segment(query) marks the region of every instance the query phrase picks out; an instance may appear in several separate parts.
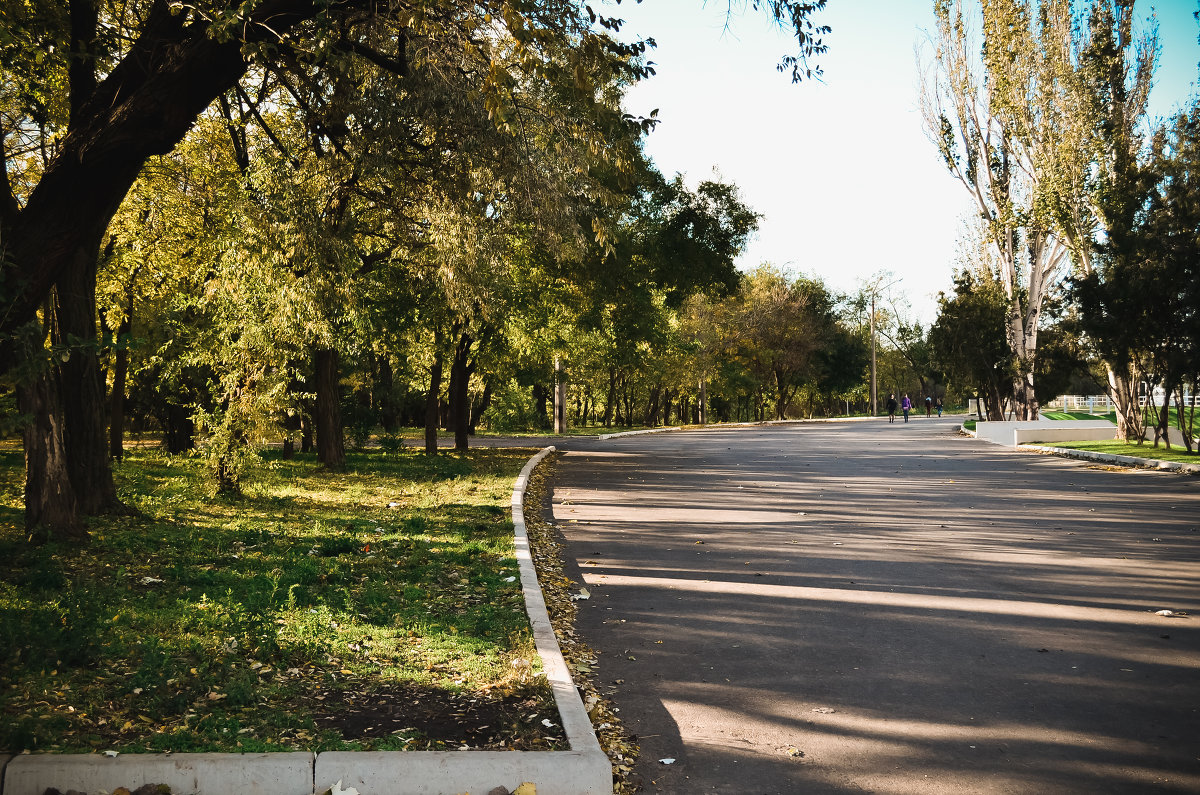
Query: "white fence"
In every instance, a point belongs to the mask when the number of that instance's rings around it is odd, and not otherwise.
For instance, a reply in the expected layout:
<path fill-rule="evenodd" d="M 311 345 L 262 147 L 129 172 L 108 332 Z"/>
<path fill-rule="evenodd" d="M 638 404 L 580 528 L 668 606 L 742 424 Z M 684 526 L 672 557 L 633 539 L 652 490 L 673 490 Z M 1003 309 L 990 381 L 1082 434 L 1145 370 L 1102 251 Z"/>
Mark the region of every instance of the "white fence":
<path fill-rule="evenodd" d="M 1076 412 L 1085 411 L 1092 413 L 1102 414 L 1110 412 L 1115 409 L 1114 403 L 1108 395 L 1061 395 L 1053 400 L 1043 404 L 1041 408 L 1047 410 L 1072 411 Z M 1200 408 L 1200 394 L 1184 394 L 1184 406 L 1194 406 Z M 1159 390 L 1153 396 L 1156 405 L 1161 406 L 1163 401 L 1163 394 Z M 1144 394 L 1139 397 L 1139 405 L 1144 408 L 1149 400 Z M 1173 397 L 1170 405 L 1175 406 Z"/>

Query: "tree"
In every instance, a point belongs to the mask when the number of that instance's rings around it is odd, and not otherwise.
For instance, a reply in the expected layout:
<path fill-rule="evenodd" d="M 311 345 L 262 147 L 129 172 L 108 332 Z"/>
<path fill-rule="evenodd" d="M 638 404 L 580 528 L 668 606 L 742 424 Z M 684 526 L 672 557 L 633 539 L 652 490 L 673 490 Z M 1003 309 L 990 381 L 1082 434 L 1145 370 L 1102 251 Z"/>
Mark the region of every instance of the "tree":
<path fill-rule="evenodd" d="M 1011 395 L 1010 359 L 1006 336 L 1006 310 L 1008 303 L 1003 288 L 986 268 L 975 272 L 965 269 L 956 276 L 954 295 L 939 295 L 939 314 L 928 335 L 933 361 L 946 374 L 951 386 L 968 394 L 978 395 L 985 405 L 989 420 L 1004 420 L 1005 406 Z"/>
<path fill-rule="evenodd" d="M 1177 426 L 1184 430 L 1185 447 L 1192 448 L 1196 385 L 1200 380 L 1200 196 L 1200 102 L 1193 100 L 1191 107 L 1179 114 L 1155 136 L 1147 167 L 1141 172 L 1149 187 L 1143 188 L 1144 202 L 1134 210 L 1132 223 L 1107 243 L 1099 246 L 1096 267 L 1076 280 L 1072 290 L 1081 310 L 1083 328 L 1095 349 L 1120 372 L 1144 373 L 1149 383 L 1163 387 L 1164 404 L 1152 407 L 1156 442 L 1164 438 L 1169 446 L 1170 400 L 1176 399 Z M 1184 401 L 1190 386 L 1192 401 Z"/>
<path fill-rule="evenodd" d="M 1058 178 L 1049 204 L 1057 227 L 1071 248 L 1081 277 L 1087 279 L 1108 269 L 1108 262 L 1134 259 L 1137 220 L 1145 205 L 1152 180 L 1147 179 L 1143 127 L 1158 50 L 1156 27 L 1151 20 L 1141 38 L 1133 36 L 1134 3 L 1093 0 L 1085 27 L 1058 51 L 1059 59 L 1070 58 L 1058 65 L 1056 106 L 1061 109 L 1056 125 L 1059 135 L 1054 154 Z M 1142 439 L 1143 416 L 1138 403 L 1138 386 L 1141 376 L 1134 360 L 1104 358 L 1108 388 L 1116 407 L 1118 439 Z"/>
<path fill-rule="evenodd" d="M 7 372 L 20 350 L 24 355 L 24 405 L 34 418 L 29 431 L 56 436 L 27 443 L 29 477 L 55 486 L 31 490 L 33 496 L 75 504 L 68 468 L 106 474 L 107 447 L 87 440 L 102 440 L 95 366 L 65 369 L 75 382 L 64 389 L 88 404 L 65 422 L 59 373 L 49 374 L 43 345 L 16 344 L 37 335 L 16 330 L 34 321 L 57 284 L 57 312 L 44 312 L 43 338 L 92 340 L 96 336 L 93 285 L 105 230 L 148 159 L 171 151 L 213 102 L 235 88 L 252 69 L 274 75 L 311 103 L 318 134 L 337 137 L 336 118 L 323 118 L 327 100 L 336 105 L 337 94 L 301 90 L 315 73 L 337 76 L 354 60 L 403 78 L 428 54 L 457 49 L 473 56 L 455 68 L 477 79 L 476 94 L 488 106 L 499 128 L 513 124 L 503 71 L 492 70 L 485 43 L 500 29 L 512 54 L 532 71 L 552 68 L 586 86 L 589 66 L 599 52 L 626 63 L 629 76 L 647 73 L 639 58 L 646 43 L 619 44 L 607 31 L 619 29 L 620 20 L 598 17 L 590 8 L 531 0 L 507 0 L 470 6 L 452 3 L 433 8 L 360 0 L 331 3 L 289 0 L 214 1 L 180 5 L 161 0 L 118 4 L 89 0 L 75 0 L 69 4 L 20 4 L 10 7 L 0 44 L 7 67 L 0 100 L 0 152 L 5 165 L 0 195 L 0 343 Z M 810 15 L 825 2 L 753 1 L 795 31 L 800 53 L 785 59 L 796 79 L 807 73 L 807 57 L 823 52 L 823 28 L 813 25 Z M 77 533 L 76 508 L 54 508 L 46 503 L 28 513 L 36 523 L 53 514 L 64 529 Z M 107 487 L 90 478 L 84 504 L 106 503 Z M 546 65 L 544 52 L 556 47 L 568 57 L 553 68 Z"/>
<path fill-rule="evenodd" d="M 933 72 L 922 89 L 922 111 L 926 128 L 950 173 L 961 183 L 971 197 L 984 224 L 1006 300 L 1006 331 L 1016 405 L 1020 419 L 1036 419 L 1038 408 L 1034 379 L 1038 333 L 1043 301 L 1060 276 L 1069 251 L 1055 227 L 1049 207 L 1056 188 L 1055 158 L 1049 157 L 1059 133 L 1056 82 L 1059 78 L 1055 60 L 1072 27 L 1069 0 L 1052 0 L 1035 4 L 1018 0 L 982 3 L 982 59 L 976 59 L 975 38 L 961 0 L 939 0 L 935 5 L 937 28 Z"/>

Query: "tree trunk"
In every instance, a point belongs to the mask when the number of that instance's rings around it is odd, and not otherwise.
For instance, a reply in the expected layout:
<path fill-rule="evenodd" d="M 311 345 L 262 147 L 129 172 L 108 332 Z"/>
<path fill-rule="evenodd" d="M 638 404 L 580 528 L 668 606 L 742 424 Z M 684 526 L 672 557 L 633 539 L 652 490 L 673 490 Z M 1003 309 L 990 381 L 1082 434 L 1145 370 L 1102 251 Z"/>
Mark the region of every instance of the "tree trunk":
<path fill-rule="evenodd" d="M 470 360 L 471 349 L 474 341 L 470 334 L 462 332 L 456 341 L 451 368 L 449 403 L 451 424 L 453 428 L 455 439 L 455 450 L 466 451 L 469 446 L 468 442 L 470 418 L 469 388 L 470 378 L 474 367 Z"/>
<path fill-rule="evenodd" d="M 1144 417 L 1139 404 L 1137 390 L 1138 380 L 1129 373 L 1118 373 L 1111 366 L 1106 364 L 1107 378 L 1109 393 L 1113 400 L 1117 421 L 1117 439 L 1124 441 L 1141 441 L 1145 434 Z"/>
<path fill-rule="evenodd" d="M 299 420 L 300 420 L 301 444 L 300 453 L 311 453 L 314 447 L 314 426 L 313 417 L 315 414 L 315 407 L 310 399 L 302 402 L 302 408 Z"/>
<path fill-rule="evenodd" d="M 375 357 L 376 367 L 374 386 L 374 401 L 377 408 L 381 426 L 386 433 L 393 433 L 398 427 L 398 412 L 394 392 L 394 371 L 388 355 L 380 355 Z"/>
<path fill-rule="evenodd" d="M 651 427 L 655 427 L 658 425 L 659 405 L 660 398 L 662 391 L 662 385 L 660 383 L 654 385 L 650 390 L 645 420 L 645 424 Z"/>
<path fill-rule="evenodd" d="M 342 420 L 340 408 L 339 371 L 339 354 L 335 349 L 319 348 L 314 352 L 316 404 L 316 441 L 318 460 L 328 468 L 337 470 L 345 467 L 345 453 Z"/>
<path fill-rule="evenodd" d="M 475 435 L 477 431 L 478 425 L 483 415 L 489 407 L 493 392 L 492 384 L 485 382 L 483 391 L 478 402 L 472 405 L 468 431 L 470 435 Z"/>
<path fill-rule="evenodd" d="M 603 422 L 605 427 L 612 427 L 612 425 L 617 406 L 617 397 L 616 392 L 617 380 L 616 367 L 609 367 L 608 388 Z"/>
<path fill-rule="evenodd" d="M 443 366 L 442 344 L 443 336 L 440 331 L 435 334 L 435 344 L 434 359 L 430 369 L 430 386 L 426 393 L 425 410 L 425 454 L 430 455 L 436 455 L 438 450 L 439 406 Z"/>
<path fill-rule="evenodd" d="M 532 396 L 534 401 L 536 414 L 539 428 L 545 428 L 549 425 L 548 414 L 548 409 L 550 396 L 550 390 L 543 384 L 537 383 L 532 386 Z"/>
<path fill-rule="evenodd" d="M 17 385 L 18 410 L 30 418 L 23 431 L 26 468 L 25 501 L 25 526 L 30 540 L 39 543 L 55 540 L 74 539 L 87 539 L 87 533 L 81 522 L 69 471 L 62 422 L 63 411 L 59 405 L 58 376 L 54 367 L 48 367 L 29 381 Z"/>
<path fill-rule="evenodd" d="M 54 290 L 54 305 L 51 314 L 53 342 L 68 347 L 69 357 L 59 364 L 63 433 L 68 467 L 79 512 L 86 516 L 125 509 L 118 499 L 112 475 L 104 390 L 98 354 L 97 323 L 95 297 L 96 251 L 89 256 L 81 250 L 61 273 Z"/>

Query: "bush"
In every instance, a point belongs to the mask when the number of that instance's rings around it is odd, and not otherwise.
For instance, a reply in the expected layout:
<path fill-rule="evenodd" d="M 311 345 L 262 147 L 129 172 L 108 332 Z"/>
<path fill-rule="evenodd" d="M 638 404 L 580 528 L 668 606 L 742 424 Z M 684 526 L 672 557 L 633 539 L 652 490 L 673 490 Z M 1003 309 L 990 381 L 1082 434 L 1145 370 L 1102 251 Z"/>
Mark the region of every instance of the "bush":
<path fill-rule="evenodd" d="M 533 398 L 529 390 L 513 379 L 495 390 L 490 404 L 483 416 L 482 421 L 488 429 L 504 433 L 534 429 L 541 426 L 545 418 L 539 418 Z"/>

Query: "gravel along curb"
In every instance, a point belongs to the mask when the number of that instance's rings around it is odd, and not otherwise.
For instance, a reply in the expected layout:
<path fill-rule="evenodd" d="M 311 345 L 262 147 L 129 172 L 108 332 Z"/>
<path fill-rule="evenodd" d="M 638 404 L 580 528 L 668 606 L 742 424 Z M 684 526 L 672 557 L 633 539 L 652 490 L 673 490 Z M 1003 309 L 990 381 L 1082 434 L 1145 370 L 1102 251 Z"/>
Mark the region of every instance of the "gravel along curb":
<path fill-rule="evenodd" d="M 1016 449 L 1109 464 L 1176 472 L 1195 475 L 1200 475 L 1200 464 L 1188 464 L 1104 453 L 1092 451 L 1036 445 L 1019 445 Z"/>
<path fill-rule="evenodd" d="M 310 795 L 327 791 L 340 781 L 343 789 L 356 789 L 360 795 L 484 795 L 500 785 L 515 790 L 521 783 L 533 782 L 539 795 L 612 795 L 612 764 L 601 748 L 557 642 L 536 575 L 523 516 L 523 500 L 532 470 L 556 448 L 548 446 L 526 464 L 513 488 L 512 507 L 516 553 L 527 609 L 535 640 L 571 751 L 355 752 L 243 754 L 124 754 L 114 757 L 96 754 L 26 754 L 0 761 L 1 795 L 42 795 L 49 786 L 65 792 L 72 789 L 94 795 L 121 787 L 132 789 L 148 784 L 167 784 L 174 795 Z"/>

